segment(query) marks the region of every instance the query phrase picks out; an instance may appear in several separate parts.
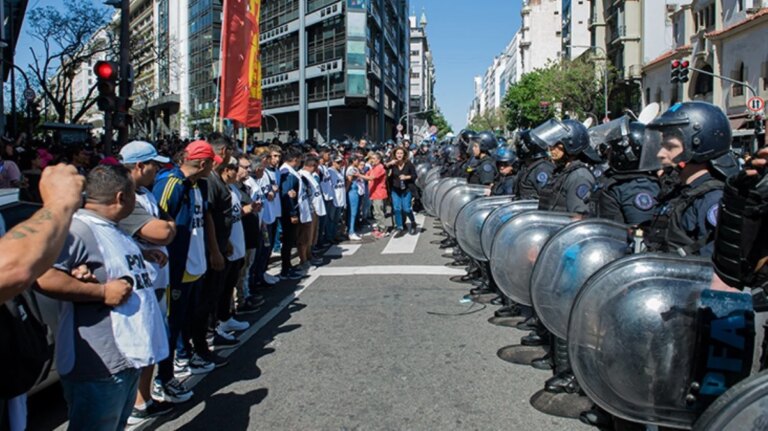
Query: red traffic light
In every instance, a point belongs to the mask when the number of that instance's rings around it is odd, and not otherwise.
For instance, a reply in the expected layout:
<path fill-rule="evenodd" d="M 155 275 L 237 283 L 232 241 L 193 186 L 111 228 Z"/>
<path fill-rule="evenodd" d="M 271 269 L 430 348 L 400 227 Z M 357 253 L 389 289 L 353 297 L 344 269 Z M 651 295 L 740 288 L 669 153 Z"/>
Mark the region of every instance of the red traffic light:
<path fill-rule="evenodd" d="M 673 67 L 671 68 L 676 68 L 680 67 L 681 63 L 679 60 L 673 60 L 671 66 Z"/>
<path fill-rule="evenodd" d="M 116 80 L 118 76 L 118 68 L 116 63 L 107 61 L 98 61 L 94 66 L 94 72 L 99 79 L 106 80 Z"/>
<path fill-rule="evenodd" d="M 681 67 L 684 68 L 688 68 L 690 63 L 688 62 L 690 61 L 685 60 L 683 62 L 682 60 Z"/>

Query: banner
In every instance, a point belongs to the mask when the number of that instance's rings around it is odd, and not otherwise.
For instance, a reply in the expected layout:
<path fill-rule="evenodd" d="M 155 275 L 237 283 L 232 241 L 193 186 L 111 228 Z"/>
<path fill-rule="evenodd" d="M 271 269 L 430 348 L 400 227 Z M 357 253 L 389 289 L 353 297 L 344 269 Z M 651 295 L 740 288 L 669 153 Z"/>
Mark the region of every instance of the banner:
<path fill-rule="evenodd" d="M 259 16 L 260 0 L 225 0 L 223 9 L 221 74 L 220 93 L 220 117 L 230 119 L 249 127 L 259 127 L 261 123 L 261 77 L 259 55 Z"/>

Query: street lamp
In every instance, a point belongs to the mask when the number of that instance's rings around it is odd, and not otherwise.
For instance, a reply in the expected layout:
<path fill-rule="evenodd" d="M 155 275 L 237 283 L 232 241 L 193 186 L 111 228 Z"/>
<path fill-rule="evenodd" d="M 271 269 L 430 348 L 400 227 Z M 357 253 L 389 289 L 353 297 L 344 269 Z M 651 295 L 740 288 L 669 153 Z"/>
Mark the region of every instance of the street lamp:
<path fill-rule="evenodd" d="M 326 78 L 326 141 L 330 143 L 330 120 L 331 116 L 330 111 L 330 82 L 331 64 L 324 64 L 320 66 L 321 71 L 325 72 Z"/>
<path fill-rule="evenodd" d="M 599 46 L 589 45 L 571 45 L 568 47 L 572 50 L 574 48 L 585 48 L 595 50 L 601 50 L 604 58 L 603 70 L 604 92 L 604 115 L 605 119 L 608 119 L 608 84 L 607 53 L 604 48 Z"/>
<path fill-rule="evenodd" d="M 275 122 L 276 128 L 275 126 L 275 131 L 278 135 L 279 137 L 279 124 L 278 120 L 274 115 L 268 114 L 267 114 L 262 111 L 262 117 L 267 117 L 272 118 Z"/>

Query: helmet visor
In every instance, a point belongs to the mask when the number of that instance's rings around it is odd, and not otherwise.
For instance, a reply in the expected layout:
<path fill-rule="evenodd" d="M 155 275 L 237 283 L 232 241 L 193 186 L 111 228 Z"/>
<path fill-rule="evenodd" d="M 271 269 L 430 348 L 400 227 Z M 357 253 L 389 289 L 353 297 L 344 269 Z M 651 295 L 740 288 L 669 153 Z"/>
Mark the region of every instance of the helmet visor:
<path fill-rule="evenodd" d="M 610 122 L 593 127 L 588 130 L 591 146 L 598 151 L 606 149 L 611 143 L 622 139 L 629 134 L 629 119 L 626 115 Z"/>
<path fill-rule="evenodd" d="M 654 172 L 663 168 L 659 158 L 659 154 L 662 148 L 663 134 L 660 130 L 646 129 L 644 136 L 644 141 L 641 154 L 640 162 L 638 166 L 638 170 L 645 171 Z"/>
<path fill-rule="evenodd" d="M 550 119 L 537 127 L 530 132 L 530 137 L 533 142 L 540 147 L 545 150 L 549 149 L 569 136 L 570 131 L 566 125 L 559 121 L 554 119 Z"/>

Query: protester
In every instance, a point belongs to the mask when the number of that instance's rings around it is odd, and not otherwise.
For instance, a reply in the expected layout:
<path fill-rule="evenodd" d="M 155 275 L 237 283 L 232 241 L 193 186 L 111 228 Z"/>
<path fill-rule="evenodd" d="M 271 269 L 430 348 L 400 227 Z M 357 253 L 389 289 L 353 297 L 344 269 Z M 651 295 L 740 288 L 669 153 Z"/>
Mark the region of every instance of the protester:
<path fill-rule="evenodd" d="M 329 207 L 327 227 L 327 231 L 326 235 L 331 241 L 335 243 L 339 242 L 339 228 L 342 221 L 342 217 L 344 209 L 347 205 L 347 198 L 345 178 L 342 172 L 343 169 L 342 164 L 344 160 L 343 155 L 337 154 L 331 158 L 332 162 L 328 169 L 330 177 L 330 181 L 333 186 L 333 204 L 332 208 Z"/>
<path fill-rule="evenodd" d="M 156 199 L 149 189 L 154 183 L 160 164 L 169 163 L 169 159 L 159 155 L 154 147 L 149 142 L 135 141 L 126 145 L 121 149 L 120 154 L 123 164 L 129 171 L 136 186 L 136 204 L 132 213 L 117 224 L 121 230 L 136 240 L 144 256 L 145 264 L 151 267 L 152 287 L 157 294 L 157 300 L 163 299 L 169 283 L 168 252 L 165 246 L 171 243 L 176 234 L 176 226 L 174 221 L 169 219 L 167 215 L 161 213 Z M 134 407 L 128 420 L 128 425 L 137 425 L 153 417 L 168 413 L 173 409 L 173 404 L 166 402 L 153 402 L 151 396 L 152 378 L 155 364 L 151 364 L 142 370 L 139 381 L 137 395 Z"/>
<path fill-rule="evenodd" d="M 410 189 L 415 182 L 416 176 L 416 171 L 415 167 L 408 159 L 408 153 L 404 147 L 399 147 L 394 150 L 394 159 L 387 164 L 389 168 L 389 173 L 392 183 L 392 202 L 396 225 L 396 236 L 400 236 L 404 235 L 404 214 L 408 218 L 411 223 L 409 233 L 414 236 L 417 232 L 415 218 L 411 208 L 412 195 Z"/>
<path fill-rule="evenodd" d="M 325 211 L 325 215 L 319 217 L 318 231 L 319 229 L 318 239 L 319 247 L 324 248 L 330 246 L 334 238 L 328 234 L 332 232 L 332 228 L 329 228 L 329 224 L 336 222 L 333 213 L 335 211 L 334 204 L 334 190 L 333 177 L 330 172 L 331 158 L 331 149 L 327 147 L 319 149 L 318 167 L 316 171 L 321 192 Z"/>
<path fill-rule="evenodd" d="M 356 225 L 358 214 L 360 210 L 362 199 L 365 194 L 365 182 L 361 177 L 360 165 L 362 161 L 358 155 L 352 155 L 348 161 L 348 166 L 345 173 L 348 186 L 347 196 L 349 204 L 348 207 L 348 236 L 351 241 L 359 241 L 363 238 L 356 234 Z"/>
<path fill-rule="evenodd" d="M 371 169 L 367 175 L 360 177 L 369 182 L 370 199 L 371 201 L 374 221 L 373 232 L 374 237 L 381 238 L 387 236 L 387 230 L 385 226 L 385 213 L 386 201 L 388 197 L 386 181 L 387 179 L 387 173 L 382 161 L 382 154 L 373 151 L 369 157 L 371 165 Z"/>
<path fill-rule="evenodd" d="M 262 230 L 259 214 L 262 209 L 264 199 L 260 188 L 251 175 L 254 170 L 254 163 L 251 158 L 245 155 L 241 155 L 238 160 L 237 184 L 235 188 L 240 192 L 240 198 L 243 205 L 243 213 L 242 222 L 246 253 L 243 264 L 236 282 L 236 314 L 243 314 L 255 312 L 265 302 L 262 296 L 256 294 L 256 288 L 258 284 L 253 283 L 252 269 L 257 254 L 263 246 L 266 231 Z M 255 164 L 255 168 L 259 175 L 264 173 L 262 162 L 257 160 Z M 257 278 L 263 281 L 263 274 Z"/>
<path fill-rule="evenodd" d="M 314 258 L 312 254 L 313 246 L 317 244 L 318 232 L 319 216 L 325 216 L 325 206 L 319 184 L 314 175 L 317 169 L 318 163 L 318 159 L 313 156 L 309 156 L 304 162 L 302 169 L 299 172 L 302 178 L 305 194 L 305 198 L 310 202 L 311 220 L 308 224 L 302 222 L 299 226 L 297 246 L 299 251 L 300 269 L 306 272 L 311 264 L 319 265 L 322 261 Z"/>
<path fill-rule="evenodd" d="M 137 244 L 116 227 L 118 222 L 132 213 L 135 203 L 135 187 L 129 171 L 125 167 L 104 165 L 93 169 L 87 177 L 85 208 L 76 214 L 70 228 L 69 240 L 54 266 L 38 279 L 39 288 L 44 294 L 62 300 L 56 352 L 56 364 L 68 405 L 69 429 L 86 429 L 98 424 L 100 428 L 120 429 L 124 427 L 134 405 L 140 369 L 168 356 L 168 348 L 162 315 L 152 288 L 151 276 Z M 85 282 L 70 274 L 83 264 L 92 270 L 96 282 Z"/>
<path fill-rule="evenodd" d="M 281 225 L 283 233 L 281 251 L 281 258 L 282 266 L 280 274 L 280 279 L 301 279 L 305 274 L 298 268 L 294 268 L 291 262 L 292 249 L 296 246 L 298 224 L 311 222 L 311 211 L 309 202 L 306 198 L 302 181 L 300 176 L 296 170 L 300 166 L 301 152 L 296 147 L 290 147 L 284 157 L 284 162 L 280 169 L 280 195 L 282 211 Z"/>

